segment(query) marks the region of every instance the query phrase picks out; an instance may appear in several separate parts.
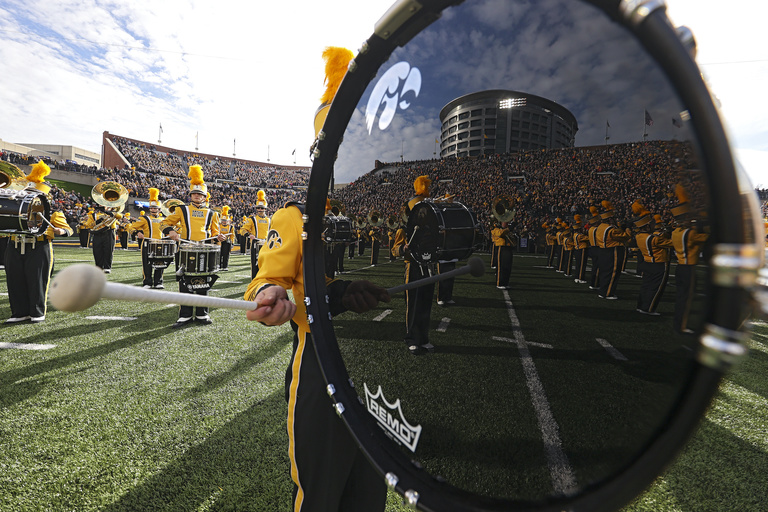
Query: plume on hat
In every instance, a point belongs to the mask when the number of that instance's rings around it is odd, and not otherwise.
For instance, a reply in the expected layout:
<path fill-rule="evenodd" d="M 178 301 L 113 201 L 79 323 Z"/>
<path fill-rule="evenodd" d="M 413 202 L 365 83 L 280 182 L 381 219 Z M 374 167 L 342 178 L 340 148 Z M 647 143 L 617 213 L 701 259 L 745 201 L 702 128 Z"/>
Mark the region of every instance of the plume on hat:
<path fill-rule="evenodd" d="M 595 217 L 599 215 L 599 211 L 597 207 L 595 206 L 590 206 L 589 209 L 590 212 L 593 217 Z"/>
<path fill-rule="evenodd" d="M 28 181 L 36 183 L 43 183 L 45 177 L 49 175 L 51 171 L 50 167 L 44 162 L 40 160 L 33 166 L 29 175 L 27 178 Z"/>
<path fill-rule="evenodd" d="M 223 207 L 222 205 L 222 216 L 226 216 L 225 217 L 229 215 L 230 208 L 228 205 L 224 205 Z"/>
<path fill-rule="evenodd" d="M 645 207 L 641 204 L 639 200 L 636 200 L 631 206 L 631 208 L 634 214 L 638 216 L 642 215 L 645 209 Z"/>
<path fill-rule="evenodd" d="M 682 184 L 678 183 L 675 188 L 675 194 L 680 204 L 687 203 L 689 200 L 688 196 L 684 187 Z"/>
<path fill-rule="evenodd" d="M 204 181 L 202 169 L 201 165 L 192 165 L 189 169 L 188 177 L 191 185 L 205 185 Z"/>
<path fill-rule="evenodd" d="M 322 56 L 325 61 L 325 81 L 326 89 L 321 98 L 321 103 L 326 104 L 330 104 L 333 100 L 345 74 L 346 74 L 349 63 L 354 57 L 353 52 L 343 47 L 339 47 L 329 46 L 324 49 Z"/>
<path fill-rule="evenodd" d="M 414 182 L 414 188 L 416 195 L 421 196 L 429 196 L 429 188 L 432 182 L 430 178 L 426 175 L 423 175 L 416 178 Z"/>
<path fill-rule="evenodd" d="M 613 210 L 614 208 L 611 202 L 607 200 L 603 200 L 601 203 L 601 204 L 605 211 L 609 210 Z"/>
<path fill-rule="evenodd" d="M 159 189 L 155 188 L 149 188 L 148 193 L 149 191 L 149 200 L 152 201 L 157 202 L 159 197 Z"/>

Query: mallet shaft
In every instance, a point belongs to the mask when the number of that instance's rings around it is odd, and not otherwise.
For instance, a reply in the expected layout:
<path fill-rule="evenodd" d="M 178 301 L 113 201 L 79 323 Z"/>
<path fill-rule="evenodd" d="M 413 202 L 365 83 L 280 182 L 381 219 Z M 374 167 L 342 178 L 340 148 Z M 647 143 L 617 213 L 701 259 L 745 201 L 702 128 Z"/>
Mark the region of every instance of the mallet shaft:
<path fill-rule="evenodd" d="M 106 282 L 101 297 L 103 299 L 121 300 L 175 304 L 202 307 L 212 307 L 247 310 L 254 310 L 259 307 L 258 302 L 214 297 L 192 294 L 145 289 L 123 284 Z"/>
<path fill-rule="evenodd" d="M 471 272 L 472 268 L 468 265 L 442 274 L 438 274 L 400 285 L 387 289 L 388 294 L 390 295 L 422 286 Z"/>

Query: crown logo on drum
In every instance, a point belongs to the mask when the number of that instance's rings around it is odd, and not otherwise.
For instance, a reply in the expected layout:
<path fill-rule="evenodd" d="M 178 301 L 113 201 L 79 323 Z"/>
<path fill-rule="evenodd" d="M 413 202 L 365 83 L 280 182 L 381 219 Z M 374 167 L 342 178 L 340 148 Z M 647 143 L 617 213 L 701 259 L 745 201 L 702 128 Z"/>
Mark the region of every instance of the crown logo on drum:
<path fill-rule="evenodd" d="M 404 418 L 399 398 L 391 405 L 384 397 L 381 386 L 378 386 L 377 392 L 373 395 L 369 390 L 366 383 L 363 383 L 365 392 L 367 410 L 377 421 L 385 431 L 387 435 L 397 442 L 407 447 L 414 453 L 418 443 L 422 429 L 422 425 L 412 426 Z M 391 414 L 395 411 L 397 412 L 397 416 Z"/>

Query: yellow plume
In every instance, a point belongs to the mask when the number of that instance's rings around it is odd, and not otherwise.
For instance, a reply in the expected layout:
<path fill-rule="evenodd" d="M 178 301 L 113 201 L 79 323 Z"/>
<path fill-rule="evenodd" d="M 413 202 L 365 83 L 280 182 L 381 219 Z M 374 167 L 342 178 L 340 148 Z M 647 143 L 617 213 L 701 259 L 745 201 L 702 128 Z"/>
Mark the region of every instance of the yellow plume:
<path fill-rule="evenodd" d="M 600 215 L 599 214 L 598 208 L 595 206 L 591 206 L 590 205 L 589 210 L 593 217 L 596 216 Z"/>
<path fill-rule="evenodd" d="M 645 209 L 641 203 L 637 199 L 631 206 L 632 210 L 635 215 L 642 215 Z"/>
<path fill-rule="evenodd" d="M 602 200 L 601 204 L 605 210 L 613 210 L 613 206 L 610 201 L 606 200 Z"/>
<path fill-rule="evenodd" d="M 575 215 L 574 216 L 574 221 L 577 223 L 581 223 L 582 219 L 581 215 L 577 214 Z"/>
<path fill-rule="evenodd" d="M 429 196 L 429 188 L 431 184 L 431 181 L 427 175 L 423 175 L 416 178 L 414 182 L 414 188 L 416 195 L 421 196 Z"/>
<path fill-rule="evenodd" d="M 189 172 L 188 176 L 190 180 L 191 185 L 203 185 L 204 183 L 202 168 L 200 165 L 193 165 L 189 167 Z"/>
<path fill-rule="evenodd" d="M 341 82 L 347 71 L 349 63 L 354 57 L 353 52 L 345 48 L 328 46 L 324 50 L 322 56 L 325 61 L 325 81 L 326 89 L 321 98 L 321 104 L 330 104 L 335 96 Z"/>
<path fill-rule="evenodd" d="M 28 181 L 36 183 L 43 183 L 44 179 L 51 171 L 50 167 L 46 163 L 41 160 L 36 163 L 32 168 L 31 172 L 27 178 Z"/>
<path fill-rule="evenodd" d="M 158 201 L 159 195 L 159 189 L 155 188 L 149 188 L 148 193 L 149 191 L 149 200 L 152 201 Z"/>
<path fill-rule="evenodd" d="M 263 190 L 259 190 L 257 193 L 257 200 L 260 201 L 265 201 L 265 193 Z"/>
<path fill-rule="evenodd" d="M 690 200 L 689 199 L 686 192 L 684 186 L 678 183 L 675 188 L 675 194 L 680 204 L 686 203 Z"/>
<path fill-rule="evenodd" d="M 222 205 L 222 216 L 228 216 L 229 214 L 230 208 L 228 205 L 224 205 L 223 207 Z"/>

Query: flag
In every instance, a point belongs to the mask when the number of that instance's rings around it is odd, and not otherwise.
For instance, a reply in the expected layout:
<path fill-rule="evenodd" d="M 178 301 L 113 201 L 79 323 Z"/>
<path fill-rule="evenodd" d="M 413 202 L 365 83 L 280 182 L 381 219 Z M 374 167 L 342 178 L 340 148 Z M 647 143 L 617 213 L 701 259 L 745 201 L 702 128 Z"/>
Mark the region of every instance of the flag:
<path fill-rule="evenodd" d="M 292 155 L 295 155 L 295 148 L 292 152 Z"/>
<path fill-rule="evenodd" d="M 609 128 L 610 128 L 610 125 L 607 119 L 606 122 L 606 127 Z"/>
<path fill-rule="evenodd" d="M 672 118 L 672 123 L 675 127 L 680 128 L 682 127 L 682 123 L 676 118 Z"/>
<path fill-rule="evenodd" d="M 436 137 L 435 142 L 436 145 L 437 143 L 438 145 L 439 141 Z"/>
<path fill-rule="evenodd" d="M 647 110 L 645 110 L 645 124 L 649 126 L 653 126 L 653 120 Z"/>
<path fill-rule="evenodd" d="M 163 131 L 162 124 L 160 123 L 159 128 L 161 134 Z"/>

